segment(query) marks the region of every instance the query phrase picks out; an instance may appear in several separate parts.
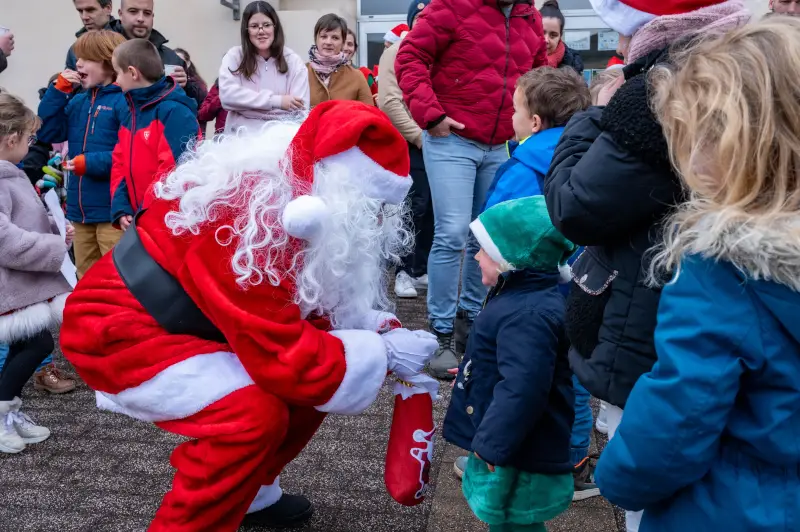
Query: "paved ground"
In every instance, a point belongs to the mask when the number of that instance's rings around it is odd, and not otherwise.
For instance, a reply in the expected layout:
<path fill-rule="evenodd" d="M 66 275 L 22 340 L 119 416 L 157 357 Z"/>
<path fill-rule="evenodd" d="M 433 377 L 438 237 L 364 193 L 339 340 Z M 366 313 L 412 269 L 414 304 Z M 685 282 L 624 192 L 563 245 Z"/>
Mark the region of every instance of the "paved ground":
<path fill-rule="evenodd" d="M 23 399 L 30 416 L 53 431 L 52 438 L 15 456 L 0 454 L 0 532 L 61 532 L 78 531 L 105 532 L 144 531 L 170 485 L 172 471 L 168 461 L 169 453 L 180 439 L 144 423 L 95 410 L 93 393 L 83 385 L 75 393 L 60 397 L 46 396 L 27 387 Z M 421 506 L 407 509 L 393 502 L 383 487 L 383 462 L 391 416 L 391 396 L 385 389 L 377 403 L 364 415 L 356 417 L 329 417 L 311 444 L 284 473 L 281 482 L 287 491 L 305 493 L 318 508 L 313 521 L 303 530 L 319 532 L 474 532 L 487 530 L 472 515 L 461 497 L 460 486 L 451 469 L 458 450 L 438 439 L 432 473 L 432 496 Z M 600 497 L 577 503 L 547 527 L 551 531 L 618 532 L 613 508 Z M 424 300 L 401 302 L 398 314 L 408 327 L 424 327 Z M 450 393 L 447 387 L 443 401 L 436 406 L 437 425 L 441 423 Z M 58 365 L 69 368 L 59 355 Z"/>

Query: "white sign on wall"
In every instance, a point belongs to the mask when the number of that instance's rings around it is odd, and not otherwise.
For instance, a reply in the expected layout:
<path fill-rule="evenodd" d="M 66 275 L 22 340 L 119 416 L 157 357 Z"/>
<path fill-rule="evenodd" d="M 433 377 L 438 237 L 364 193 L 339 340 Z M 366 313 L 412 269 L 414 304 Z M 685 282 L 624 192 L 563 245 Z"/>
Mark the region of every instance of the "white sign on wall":
<path fill-rule="evenodd" d="M 591 31 L 564 31 L 563 40 L 568 47 L 574 50 L 581 51 L 591 50 Z"/>

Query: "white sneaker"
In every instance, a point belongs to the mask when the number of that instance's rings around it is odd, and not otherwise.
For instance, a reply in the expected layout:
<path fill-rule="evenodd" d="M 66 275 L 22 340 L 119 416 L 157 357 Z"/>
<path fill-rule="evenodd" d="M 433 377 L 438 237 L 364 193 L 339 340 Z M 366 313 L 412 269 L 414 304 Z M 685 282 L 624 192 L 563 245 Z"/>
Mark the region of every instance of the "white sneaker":
<path fill-rule="evenodd" d="M 48 428 L 36 425 L 27 415 L 22 412 L 12 413 L 8 415 L 10 416 L 17 433 L 25 444 L 34 444 L 42 442 L 46 440 L 50 437 L 51 433 Z"/>
<path fill-rule="evenodd" d="M 609 431 L 607 421 L 607 408 L 605 403 L 601 403 L 600 408 L 597 419 L 595 425 L 596 430 L 602 434 L 607 435 Z"/>
<path fill-rule="evenodd" d="M 404 271 L 397 272 L 395 283 L 395 292 L 398 298 L 414 298 L 419 297 L 416 288 L 415 290 L 413 279 Z"/>
<path fill-rule="evenodd" d="M 420 291 L 426 291 L 428 287 L 428 275 L 426 274 L 419 277 L 413 279 L 413 284 L 416 290 Z"/>
<path fill-rule="evenodd" d="M 12 401 L 6 401 L 0 402 L 0 452 L 4 453 L 15 454 L 25 450 L 26 444 L 14 428 L 14 421 L 12 417 L 21 404 L 20 399 L 16 398 Z"/>

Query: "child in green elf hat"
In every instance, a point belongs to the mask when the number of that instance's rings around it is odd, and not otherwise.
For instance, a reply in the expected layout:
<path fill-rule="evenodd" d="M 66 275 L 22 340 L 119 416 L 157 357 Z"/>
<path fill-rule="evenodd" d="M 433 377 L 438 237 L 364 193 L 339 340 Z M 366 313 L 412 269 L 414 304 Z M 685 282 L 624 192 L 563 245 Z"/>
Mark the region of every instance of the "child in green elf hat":
<path fill-rule="evenodd" d="M 502 202 L 486 211 L 469 226 L 482 247 L 476 258 L 482 271 L 483 283 L 491 288 L 484 307 L 475 320 L 444 424 L 444 435 L 447 440 L 471 452 L 463 478 L 464 495 L 477 517 L 490 525 L 490 532 L 545 530 L 544 523 L 566 510 L 572 500 L 574 488 L 570 455 L 570 436 L 574 417 L 572 375 L 567 359 L 568 343 L 565 328 L 565 300 L 558 287 L 561 267 L 575 250 L 575 246 L 552 226 L 543 195 Z"/>

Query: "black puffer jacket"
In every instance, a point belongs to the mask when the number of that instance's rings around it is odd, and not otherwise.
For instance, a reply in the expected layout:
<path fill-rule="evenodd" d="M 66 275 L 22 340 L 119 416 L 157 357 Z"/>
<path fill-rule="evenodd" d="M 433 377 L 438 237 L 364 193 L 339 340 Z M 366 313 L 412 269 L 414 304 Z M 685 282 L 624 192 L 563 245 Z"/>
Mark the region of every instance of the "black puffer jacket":
<path fill-rule="evenodd" d="M 574 69 L 577 73 L 582 75 L 584 71 L 584 63 L 579 53 L 569 47 L 565 47 L 565 53 L 563 58 L 560 64 L 559 63 L 559 68 L 568 66 Z"/>
<path fill-rule="evenodd" d="M 646 252 L 659 241 L 661 223 L 682 197 L 681 186 L 670 165 L 667 147 L 661 128 L 650 109 L 647 73 L 654 64 L 667 60 L 663 50 L 653 54 L 626 68 L 626 81 L 606 108 L 593 108 L 574 116 L 564 131 L 545 182 L 545 196 L 553 223 L 568 239 L 587 248 L 573 266 L 573 283 L 568 300 L 567 327 L 571 342 L 570 363 L 579 380 L 591 394 L 616 406 L 623 407 L 637 379 L 651 369 L 656 360 L 653 338 L 660 292 L 647 287 L 645 281 L 647 267 Z"/>

